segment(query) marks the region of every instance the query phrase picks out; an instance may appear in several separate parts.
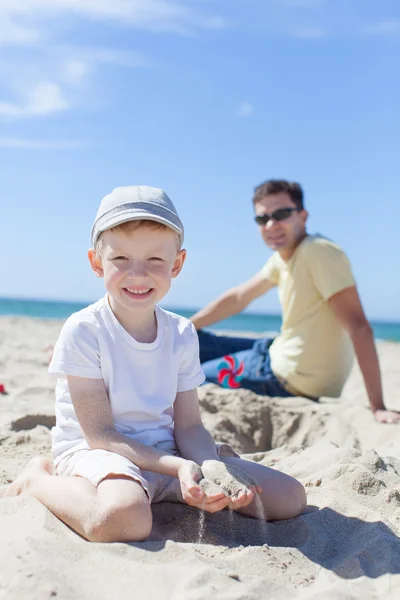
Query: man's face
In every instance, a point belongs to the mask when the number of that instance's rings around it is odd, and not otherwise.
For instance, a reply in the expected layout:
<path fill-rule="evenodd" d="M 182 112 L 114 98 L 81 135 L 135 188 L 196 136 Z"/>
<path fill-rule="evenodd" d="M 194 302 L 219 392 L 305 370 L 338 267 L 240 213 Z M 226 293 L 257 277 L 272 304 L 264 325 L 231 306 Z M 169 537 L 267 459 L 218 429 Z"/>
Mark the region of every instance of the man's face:
<path fill-rule="evenodd" d="M 286 219 L 278 221 L 272 217 L 267 224 L 259 226 L 262 237 L 267 246 L 274 250 L 278 251 L 285 260 L 290 258 L 297 246 L 306 235 L 305 226 L 308 214 L 305 210 L 294 210 Z M 271 194 L 258 201 L 255 205 L 255 215 L 269 214 L 270 215 L 279 209 L 292 208 L 296 208 L 295 204 L 287 193 L 282 192 L 275 194 Z"/>

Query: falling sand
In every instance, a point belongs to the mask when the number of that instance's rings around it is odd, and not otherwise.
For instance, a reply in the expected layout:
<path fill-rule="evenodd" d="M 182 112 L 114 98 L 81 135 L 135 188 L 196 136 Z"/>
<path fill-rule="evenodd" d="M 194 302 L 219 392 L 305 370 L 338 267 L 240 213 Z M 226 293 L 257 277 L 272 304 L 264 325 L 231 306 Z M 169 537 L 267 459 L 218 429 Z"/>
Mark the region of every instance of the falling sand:
<path fill-rule="evenodd" d="M 197 543 L 199 544 L 203 543 L 203 541 L 205 530 L 205 511 L 203 510 L 199 510 L 199 525 L 198 530 Z"/>
<path fill-rule="evenodd" d="M 210 460 L 206 461 L 202 464 L 202 470 L 205 478 L 200 483 L 201 488 L 209 495 L 221 493 L 221 488 L 224 493 L 232 497 L 236 496 L 252 487 L 256 487 L 258 484 L 255 480 L 240 469 L 219 461 Z M 266 538 L 266 515 L 260 495 L 256 493 L 254 500 L 257 517 L 259 521 L 260 533 L 263 539 Z M 235 540 L 234 510 L 229 509 L 229 522 L 232 539 Z M 199 522 L 199 542 L 204 536 L 205 524 L 204 513 L 202 510 Z"/>

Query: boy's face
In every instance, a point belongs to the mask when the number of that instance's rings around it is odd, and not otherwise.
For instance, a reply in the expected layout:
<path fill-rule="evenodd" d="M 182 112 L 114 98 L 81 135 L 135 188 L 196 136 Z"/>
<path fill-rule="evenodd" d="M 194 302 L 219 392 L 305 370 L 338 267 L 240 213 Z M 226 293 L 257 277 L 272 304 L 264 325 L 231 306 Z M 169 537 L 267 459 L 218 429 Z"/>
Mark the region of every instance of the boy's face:
<path fill-rule="evenodd" d="M 166 294 L 170 288 L 172 278 L 177 277 L 181 270 L 186 256 L 186 250 L 178 250 L 177 235 L 169 228 L 153 229 L 144 225 L 132 231 L 108 230 L 102 234 L 102 246 L 101 257 L 93 250 L 89 250 L 89 258 L 92 267 L 97 276 L 104 277 L 105 286 L 111 297 L 114 310 L 119 310 L 133 312 L 144 312 L 153 311 L 155 306 Z"/>

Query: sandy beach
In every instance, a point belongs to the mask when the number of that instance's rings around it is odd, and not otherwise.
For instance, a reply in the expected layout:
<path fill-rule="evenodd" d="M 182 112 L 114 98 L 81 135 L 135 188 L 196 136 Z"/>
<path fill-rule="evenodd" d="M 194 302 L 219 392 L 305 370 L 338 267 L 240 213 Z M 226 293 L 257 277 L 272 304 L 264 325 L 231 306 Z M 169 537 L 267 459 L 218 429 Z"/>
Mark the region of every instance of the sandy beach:
<path fill-rule="evenodd" d="M 92 544 L 80 538 L 33 498 L 25 497 L 0 499 L 0 597 L 15 600 L 54 598 L 87 600 L 118 599 L 195 600 L 258 600 L 262 598 L 289 599 L 398 598 L 400 580 L 400 426 L 377 424 L 370 411 L 358 366 L 354 368 L 340 400 L 324 398 L 317 404 L 302 398 L 272 399 L 258 396 L 250 392 L 223 390 L 211 385 L 202 387 L 199 394 L 204 423 L 218 441 L 228 442 L 248 459 L 259 461 L 296 477 L 306 486 L 309 507 L 303 515 L 290 521 L 263 523 L 226 511 L 211 516 L 186 506 L 168 503 L 154 505 L 154 526 L 151 541 L 132 544 Z M 50 429 L 54 422 L 54 382 L 47 374 L 48 346 L 55 342 L 62 322 L 18 317 L 0 317 L 0 380 L 8 394 L 0 395 L 0 495 L 30 458 L 39 454 L 50 457 Z M 400 409 L 400 343 L 378 342 L 387 407 Z"/>

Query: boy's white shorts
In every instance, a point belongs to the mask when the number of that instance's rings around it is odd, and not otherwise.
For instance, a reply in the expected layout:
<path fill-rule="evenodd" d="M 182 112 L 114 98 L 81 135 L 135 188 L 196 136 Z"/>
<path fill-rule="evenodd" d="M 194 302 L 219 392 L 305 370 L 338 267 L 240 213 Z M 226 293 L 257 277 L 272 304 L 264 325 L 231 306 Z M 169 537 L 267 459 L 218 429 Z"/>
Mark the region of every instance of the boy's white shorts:
<path fill-rule="evenodd" d="M 57 475 L 64 476 L 79 476 L 87 480 L 97 487 L 101 481 L 111 475 L 119 475 L 128 477 L 138 482 L 146 492 L 151 503 L 155 503 L 163 501 L 178 502 L 183 502 L 179 481 L 176 477 L 148 471 L 142 470 L 125 457 L 115 453 L 100 449 L 89 449 L 78 451 L 61 459 L 56 468 Z M 154 447 L 177 457 L 180 453 L 173 442 L 161 442 Z M 216 444 L 218 453 L 221 447 L 225 449 L 226 445 Z"/>

